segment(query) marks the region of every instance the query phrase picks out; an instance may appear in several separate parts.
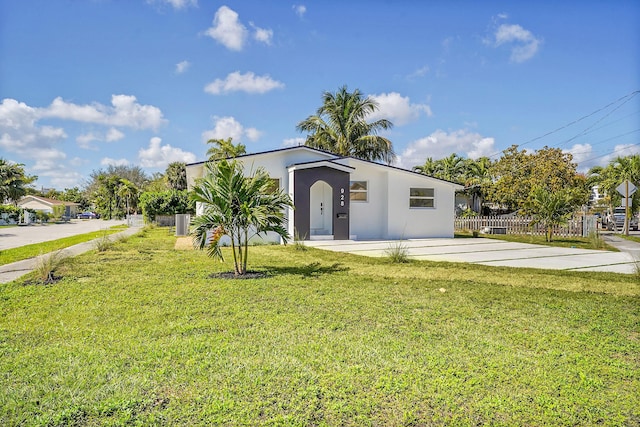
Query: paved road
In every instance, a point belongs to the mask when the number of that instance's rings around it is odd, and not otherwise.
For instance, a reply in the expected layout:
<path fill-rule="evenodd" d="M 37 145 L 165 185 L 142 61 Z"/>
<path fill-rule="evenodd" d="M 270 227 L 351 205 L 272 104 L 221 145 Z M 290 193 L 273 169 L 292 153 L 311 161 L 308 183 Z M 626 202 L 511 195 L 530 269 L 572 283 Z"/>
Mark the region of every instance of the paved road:
<path fill-rule="evenodd" d="M 407 240 L 399 242 L 407 249 L 409 257 L 421 260 L 475 263 L 484 265 L 582 271 L 601 271 L 631 274 L 635 274 L 640 264 L 640 244 L 627 241 L 617 236 L 609 235 L 603 236 L 609 244 L 616 246 L 621 252 L 554 247 L 530 244 L 508 242 L 494 239 L 482 238 L 438 239 L 423 239 Z M 311 241 L 304 244 L 328 250 L 377 257 L 385 256 L 388 249 L 396 245 L 398 241 L 350 241 L 346 242 L 324 241 Z"/>
<path fill-rule="evenodd" d="M 115 225 L 127 224 L 124 220 L 105 220 L 94 219 L 92 220 L 72 220 L 68 223 L 60 224 L 51 223 L 42 225 L 38 224 L 34 225 L 0 228 L 0 250 L 13 248 L 72 236 L 107 229 Z"/>
<path fill-rule="evenodd" d="M 35 269 L 36 266 L 41 256 L 9 264 L 0 265 L 0 283 L 7 283 L 17 279 Z M 97 238 L 94 240 L 78 244 L 67 248 L 61 251 L 63 257 L 75 256 L 94 249 Z M 138 227 L 130 227 L 120 232 L 108 236 L 109 239 L 114 240 L 121 236 L 131 235 L 136 233 L 141 229 Z M 80 234 L 92 231 L 90 230 L 75 234 Z M 81 229 L 85 230 L 91 227 L 84 227 Z M 103 225 L 109 222 L 104 220 Z M 59 230 L 59 234 L 63 234 Z M 49 256 L 46 254 L 43 256 Z M 80 230 L 81 228 L 76 229 Z M 96 229 L 100 230 L 101 228 Z"/>

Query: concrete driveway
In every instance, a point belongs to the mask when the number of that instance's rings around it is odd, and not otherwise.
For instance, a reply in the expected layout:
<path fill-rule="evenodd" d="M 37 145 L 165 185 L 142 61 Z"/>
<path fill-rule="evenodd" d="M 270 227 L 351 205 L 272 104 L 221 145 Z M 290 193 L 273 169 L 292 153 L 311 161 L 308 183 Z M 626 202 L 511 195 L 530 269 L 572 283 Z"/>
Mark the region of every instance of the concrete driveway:
<path fill-rule="evenodd" d="M 521 267 L 581 271 L 600 271 L 633 274 L 640 265 L 640 245 L 632 244 L 628 252 L 617 252 L 571 248 L 561 248 L 530 244 L 508 242 L 486 238 L 458 238 L 454 239 L 416 239 L 397 241 L 305 241 L 305 245 L 338 252 L 345 252 L 360 255 L 378 257 L 386 256 L 386 251 L 398 244 L 405 246 L 410 258 L 421 260 L 459 262 L 496 266 Z"/>
<path fill-rule="evenodd" d="M 127 224 L 125 220 L 102 220 L 98 219 L 86 220 L 74 220 L 67 223 L 59 224 L 52 223 L 42 225 L 38 224 L 23 226 L 0 228 L 0 250 L 8 249 L 57 239 L 107 229 L 115 225 Z"/>

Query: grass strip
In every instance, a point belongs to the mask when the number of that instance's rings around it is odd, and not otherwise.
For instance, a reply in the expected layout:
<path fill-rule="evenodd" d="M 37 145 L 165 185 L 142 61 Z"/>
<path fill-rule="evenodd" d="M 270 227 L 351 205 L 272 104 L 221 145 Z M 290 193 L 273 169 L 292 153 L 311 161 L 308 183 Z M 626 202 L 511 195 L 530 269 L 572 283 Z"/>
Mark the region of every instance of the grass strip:
<path fill-rule="evenodd" d="M 0 265 L 3 265 L 35 257 L 42 254 L 57 251 L 77 244 L 82 243 L 108 235 L 120 232 L 128 227 L 119 225 L 107 229 L 68 237 L 34 244 L 27 245 L 20 247 L 2 250 L 0 252 Z"/>
<path fill-rule="evenodd" d="M 536 235 L 497 234 L 481 234 L 477 237 L 505 241 L 517 243 L 524 243 L 541 245 L 555 247 L 560 247 L 586 249 L 606 250 L 616 252 L 620 251 L 604 242 L 595 248 L 592 239 L 585 237 L 568 237 L 554 236 L 552 242 L 547 242 L 544 236 Z M 455 238 L 468 238 L 472 237 L 471 232 L 456 231 Z"/>

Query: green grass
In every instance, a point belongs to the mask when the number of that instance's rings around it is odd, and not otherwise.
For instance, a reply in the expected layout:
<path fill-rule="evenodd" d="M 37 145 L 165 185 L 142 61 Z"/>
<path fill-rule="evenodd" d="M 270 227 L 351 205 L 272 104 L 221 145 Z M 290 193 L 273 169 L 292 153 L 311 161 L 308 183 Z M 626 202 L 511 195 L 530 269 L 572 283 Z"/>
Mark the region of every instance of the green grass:
<path fill-rule="evenodd" d="M 588 237 L 569 237 L 553 236 L 552 242 L 546 242 L 544 236 L 540 235 L 520 235 L 508 234 L 504 235 L 498 234 L 481 234 L 477 237 L 520 243 L 538 244 L 541 245 L 559 247 L 567 247 L 585 249 L 600 249 L 617 252 L 618 249 L 604 243 L 602 244 L 598 243 L 594 248 L 594 241 Z M 455 238 L 465 238 L 472 237 L 471 232 L 457 232 L 455 234 Z"/>
<path fill-rule="evenodd" d="M 297 251 L 294 247 L 262 246 L 250 248 L 249 269 L 269 273 L 266 278 L 243 280 L 211 279 L 211 273 L 232 270 L 231 261 L 216 263 L 201 252 L 173 250 L 175 239 L 164 229 L 151 229 L 115 245 L 109 250 L 64 260 L 58 272 L 64 279 L 52 285 L 26 285 L 22 282 L 0 285 L 0 425 L 249 425 L 316 426 L 519 425 L 639 425 L 640 419 L 640 284 L 632 275 L 565 272 L 412 261 L 406 264 L 317 250 Z"/>
<path fill-rule="evenodd" d="M 2 250 L 0 252 L 0 265 L 3 265 L 35 257 L 42 254 L 57 251 L 68 247 L 122 231 L 128 227 L 125 225 L 117 225 L 108 229 L 72 236 L 65 238 L 14 248 Z"/>

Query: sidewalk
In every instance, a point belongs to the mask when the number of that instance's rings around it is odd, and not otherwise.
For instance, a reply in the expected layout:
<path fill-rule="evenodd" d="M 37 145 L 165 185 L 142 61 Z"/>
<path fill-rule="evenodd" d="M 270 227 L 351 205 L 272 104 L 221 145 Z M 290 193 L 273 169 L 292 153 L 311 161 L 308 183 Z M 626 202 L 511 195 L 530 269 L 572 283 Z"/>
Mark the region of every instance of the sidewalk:
<path fill-rule="evenodd" d="M 45 254 L 40 256 L 0 266 L 0 283 L 7 283 L 17 279 L 24 275 L 25 275 L 34 270 L 38 262 L 41 257 L 49 256 L 49 254 Z M 61 252 L 64 257 L 72 257 L 94 249 L 95 247 L 95 242 L 101 238 L 64 248 Z M 112 241 L 122 236 L 129 236 L 135 234 L 142 229 L 138 227 L 131 227 L 123 231 L 107 236 Z"/>

